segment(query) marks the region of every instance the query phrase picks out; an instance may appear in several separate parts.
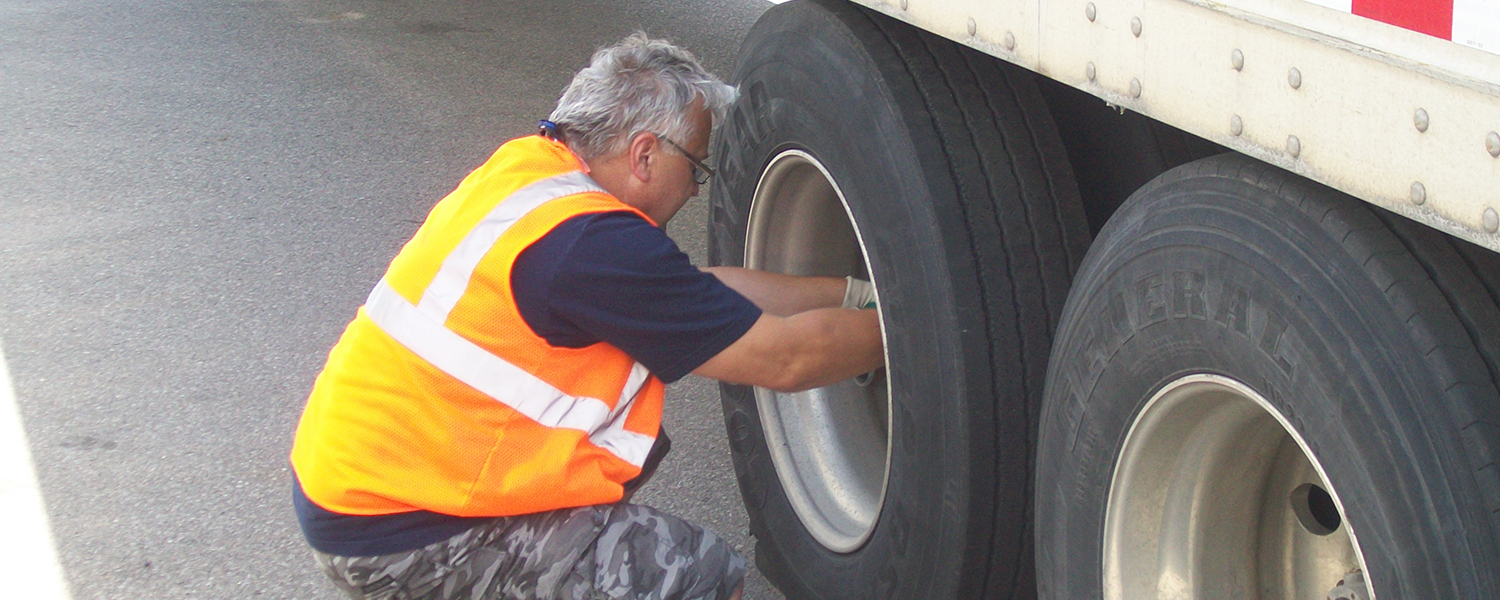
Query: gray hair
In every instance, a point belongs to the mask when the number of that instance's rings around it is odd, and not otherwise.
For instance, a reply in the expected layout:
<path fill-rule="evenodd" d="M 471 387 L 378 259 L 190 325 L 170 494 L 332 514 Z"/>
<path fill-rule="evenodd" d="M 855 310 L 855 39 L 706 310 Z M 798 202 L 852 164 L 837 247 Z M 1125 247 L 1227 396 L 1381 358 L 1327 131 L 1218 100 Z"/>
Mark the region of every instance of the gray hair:
<path fill-rule="evenodd" d="M 644 32 L 635 32 L 616 45 L 598 50 L 593 56 L 590 65 L 578 72 L 562 95 L 549 119 L 560 126 L 569 145 L 585 159 L 606 156 L 625 149 L 631 137 L 640 132 L 652 132 L 679 144 L 687 144 L 695 125 L 688 120 L 687 109 L 699 97 L 717 124 L 721 121 L 738 92 L 705 70 L 692 54 L 664 40 L 650 39 Z"/>

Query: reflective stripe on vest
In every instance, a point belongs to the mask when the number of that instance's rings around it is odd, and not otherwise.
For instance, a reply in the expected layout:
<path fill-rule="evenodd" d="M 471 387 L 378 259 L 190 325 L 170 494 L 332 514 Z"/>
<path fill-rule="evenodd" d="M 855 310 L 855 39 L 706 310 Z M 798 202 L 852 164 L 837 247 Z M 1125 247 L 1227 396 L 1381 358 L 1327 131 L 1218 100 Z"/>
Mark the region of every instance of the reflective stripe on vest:
<path fill-rule="evenodd" d="M 449 313 L 463 296 L 478 264 L 505 232 L 521 217 L 551 200 L 585 192 L 604 192 L 587 175 L 576 171 L 535 182 L 520 189 L 502 201 L 473 228 L 449 254 L 415 306 L 382 279 L 369 294 L 364 312 L 377 327 L 417 356 L 448 375 L 546 427 L 572 429 L 588 433 L 590 442 L 638 468 L 643 464 L 655 438 L 623 428 L 636 397 L 651 375 L 646 367 L 636 362 L 612 411 L 602 399 L 568 395 L 547 382 L 470 341 L 445 326 Z"/>

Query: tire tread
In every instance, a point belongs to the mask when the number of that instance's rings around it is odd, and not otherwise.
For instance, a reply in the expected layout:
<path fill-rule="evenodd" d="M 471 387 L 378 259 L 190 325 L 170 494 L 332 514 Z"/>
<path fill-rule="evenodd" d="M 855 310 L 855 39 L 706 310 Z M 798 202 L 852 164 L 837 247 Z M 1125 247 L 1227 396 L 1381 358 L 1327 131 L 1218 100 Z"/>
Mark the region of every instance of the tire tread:
<path fill-rule="evenodd" d="M 925 107 L 925 119 L 934 131 L 955 186 L 979 285 L 990 355 L 989 389 L 995 398 L 1011 398 L 989 416 L 995 439 L 971 441 L 988 446 L 976 454 L 996 456 L 989 479 L 995 498 L 1007 503 L 1008 482 L 1016 477 L 1031 481 L 1031 453 L 1052 336 L 1072 279 L 1088 243 L 1088 230 L 1075 182 L 1055 129 L 1032 120 L 1050 117 L 1032 81 L 1023 81 L 989 61 L 977 63 L 969 50 L 875 14 L 864 13 L 891 46 Z M 1035 585 L 1029 551 L 1005 552 L 1031 546 L 1029 482 L 1026 494 L 1010 501 L 1023 503 L 1027 509 L 1021 526 L 996 520 L 991 526 L 988 551 L 975 554 L 965 567 L 978 581 L 976 592 L 982 597 L 1029 598 Z M 996 446 L 1017 423 L 1024 425 L 1011 433 L 1027 440 L 1021 455 L 1005 456 Z M 982 71 L 991 71 L 994 83 L 986 86 Z M 1018 182 L 1017 190 L 999 184 L 1009 179 Z M 1064 249 L 1060 261 L 1050 249 Z M 1025 291 L 1040 287 L 1041 295 Z"/>
<path fill-rule="evenodd" d="M 1484 284 L 1485 276 L 1474 256 L 1466 256 L 1458 240 L 1379 209 L 1372 209 L 1407 249 L 1427 276 L 1429 288 L 1420 288 L 1425 294 L 1413 300 L 1421 309 L 1410 323 L 1416 335 L 1430 337 L 1435 342 L 1428 356 L 1430 362 L 1441 362 L 1439 369 L 1455 383 L 1445 391 L 1443 400 L 1448 404 L 1463 438 L 1467 458 L 1496 532 L 1500 530 L 1500 474 L 1494 469 L 1485 470 L 1500 452 L 1500 427 L 1493 426 L 1500 418 L 1500 350 L 1495 332 L 1500 332 L 1500 305 Z"/>

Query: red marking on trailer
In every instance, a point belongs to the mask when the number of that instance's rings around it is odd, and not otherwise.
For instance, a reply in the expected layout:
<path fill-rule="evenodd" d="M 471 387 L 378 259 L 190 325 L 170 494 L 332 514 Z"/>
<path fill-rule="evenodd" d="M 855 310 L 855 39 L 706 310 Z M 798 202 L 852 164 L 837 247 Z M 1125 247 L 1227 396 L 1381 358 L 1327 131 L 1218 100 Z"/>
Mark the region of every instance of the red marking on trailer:
<path fill-rule="evenodd" d="M 1352 14 L 1398 27 L 1494 53 L 1500 53 L 1500 0 L 1306 0 L 1307 2 L 1342 12 Z"/>
<path fill-rule="evenodd" d="M 1452 38 L 1454 7 L 1454 0 L 1353 0 L 1351 9 L 1354 14 L 1447 40 Z"/>

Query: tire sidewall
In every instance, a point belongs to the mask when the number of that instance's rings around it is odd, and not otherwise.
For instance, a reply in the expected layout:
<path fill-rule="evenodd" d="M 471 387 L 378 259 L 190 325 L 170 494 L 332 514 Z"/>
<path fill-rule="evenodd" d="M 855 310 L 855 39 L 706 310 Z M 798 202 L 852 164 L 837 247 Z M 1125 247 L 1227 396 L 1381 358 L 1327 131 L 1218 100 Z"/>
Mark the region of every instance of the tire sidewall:
<path fill-rule="evenodd" d="M 1447 480 L 1438 457 L 1453 453 L 1452 442 L 1420 432 L 1452 430 L 1418 405 L 1443 393 L 1418 367 L 1420 355 L 1374 284 L 1354 275 L 1361 270 L 1317 224 L 1277 196 L 1252 185 L 1227 178 L 1199 178 L 1145 188 L 1121 209 L 1089 254 L 1063 318 L 1049 373 L 1038 460 L 1038 566 L 1042 598 L 1101 597 L 1105 497 L 1126 435 L 1146 402 L 1167 384 L 1192 374 L 1224 375 L 1252 388 L 1280 412 L 1307 444 L 1343 503 L 1345 521 L 1357 536 L 1373 590 L 1382 597 L 1459 597 L 1463 585 L 1446 578 L 1453 564 L 1443 521 L 1431 507 L 1453 500 L 1431 485 Z M 1245 300 L 1243 324 L 1235 308 L 1237 295 Z"/>

